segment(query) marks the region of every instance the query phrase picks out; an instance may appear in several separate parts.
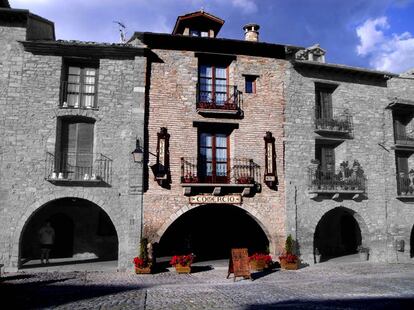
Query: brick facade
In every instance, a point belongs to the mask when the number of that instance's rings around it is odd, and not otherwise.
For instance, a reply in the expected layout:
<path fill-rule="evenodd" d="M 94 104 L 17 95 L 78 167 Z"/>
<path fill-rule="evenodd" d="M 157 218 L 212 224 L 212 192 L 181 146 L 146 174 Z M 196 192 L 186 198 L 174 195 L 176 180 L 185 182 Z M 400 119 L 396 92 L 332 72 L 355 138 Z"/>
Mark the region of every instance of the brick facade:
<path fill-rule="evenodd" d="M 238 86 L 238 90 L 244 90 L 244 74 L 254 74 L 258 76 L 256 83 L 257 92 L 253 94 L 243 93 L 244 118 L 240 119 L 224 119 L 220 117 L 205 118 L 196 111 L 196 95 L 199 59 L 193 51 L 184 51 L 153 49 L 153 51 L 162 61 L 151 65 L 151 82 L 149 96 L 148 131 L 148 150 L 152 153 L 156 153 L 157 143 L 157 133 L 161 127 L 167 127 L 170 135 L 170 153 L 171 189 L 164 189 L 157 184 L 150 172 L 148 189 L 144 195 L 144 233 L 154 241 L 159 241 L 165 231 L 180 215 L 197 206 L 189 204 L 189 198 L 185 196 L 180 182 L 181 176 L 181 157 L 198 157 L 197 129 L 193 122 L 210 122 L 226 124 L 238 124 L 238 129 L 234 129 L 230 137 L 230 157 L 242 157 L 251 158 L 262 167 L 262 192 L 250 197 L 243 197 L 243 202 L 239 207 L 247 211 L 263 229 L 269 239 L 271 251 L 274 253 L 279 251 L 283 245 L 285 236 L 284 183 L 283 166 L 283 116 L 284 102 L 283 95 L 286 61 L 269 58 L 237 55 L 237 59 L 232 61 L 229 67 L 229 83 Z M 263 182 L 264 163 L 265 157 L 263 137 L 267 131 L 271 131 L 276 140 L 276 148 L 279 185 L 277 191 L 268 188 Z M 155 158 L 150 156 L 149 166 L 155 164 Z"/>

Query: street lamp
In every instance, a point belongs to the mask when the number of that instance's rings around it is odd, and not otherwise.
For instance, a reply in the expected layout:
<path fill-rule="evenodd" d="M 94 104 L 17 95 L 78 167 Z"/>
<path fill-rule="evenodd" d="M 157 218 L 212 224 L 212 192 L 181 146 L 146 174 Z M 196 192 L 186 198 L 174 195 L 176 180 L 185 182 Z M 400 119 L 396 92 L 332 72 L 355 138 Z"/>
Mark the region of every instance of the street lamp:
<path fill-rule="evenodd" d="M 135 163 L 142 163 L 143 161 L 143 157 L 144 153 L 142 148 L 141 148 L 139 139 L 136 139 L 136 147 L 134 151 L 132 152 L 133 158 Z"/>

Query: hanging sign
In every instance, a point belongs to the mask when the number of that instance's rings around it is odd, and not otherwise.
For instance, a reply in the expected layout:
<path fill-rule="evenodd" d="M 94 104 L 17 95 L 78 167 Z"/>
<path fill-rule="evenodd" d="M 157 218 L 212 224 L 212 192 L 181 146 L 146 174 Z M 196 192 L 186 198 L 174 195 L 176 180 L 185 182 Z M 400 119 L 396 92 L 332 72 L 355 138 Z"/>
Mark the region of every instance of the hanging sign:
<path fill-rule="evenodd" d="M 203 195 L 195 195 L 197 196 L 193 196 L 189 197 L 189 203 L 192 204 L 203 204 L 207 203 L 222 204 L 240 204 L 242 203 L 242 199 L 241 195 L 227 195 L 223 196 Z"/>

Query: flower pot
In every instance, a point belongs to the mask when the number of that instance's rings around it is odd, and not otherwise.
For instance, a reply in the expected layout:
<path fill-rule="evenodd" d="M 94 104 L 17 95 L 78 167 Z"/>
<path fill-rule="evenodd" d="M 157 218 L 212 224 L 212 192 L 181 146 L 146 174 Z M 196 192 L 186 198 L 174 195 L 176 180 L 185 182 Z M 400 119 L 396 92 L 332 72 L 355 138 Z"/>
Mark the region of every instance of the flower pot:
<path fill-rule="evenodd" d="M 135 273 L 138 274 L 151 274 L 152 270 L 151 271 L 151 266 L 147 266 L 149 267 L 138 268 L 140 267 L 135 267 Z"/>
<path fill-rule="evenodd" d="M 191 271 L 191 266 L 183 266 L 176 264 L 178 265 L 175 265 L 176 272 L 180 274 L 189 274 Z"/>
<path fill-rule="evenodd" d="M 300 264 L 299 260 L 295 262 L 287 262 L 287 261 L 282 259 L 280 262 L 281 268 L 287 270 L 295 270 L 299 269 L 299 264 Z"/>
<path fill-rule="evenodd" d="M 261 260 L 254 260 L 250 261 L 250 268 L 253 270 L 258 271 L 262 271 L 267 268 L 266 263 L 265 261 Z"/>

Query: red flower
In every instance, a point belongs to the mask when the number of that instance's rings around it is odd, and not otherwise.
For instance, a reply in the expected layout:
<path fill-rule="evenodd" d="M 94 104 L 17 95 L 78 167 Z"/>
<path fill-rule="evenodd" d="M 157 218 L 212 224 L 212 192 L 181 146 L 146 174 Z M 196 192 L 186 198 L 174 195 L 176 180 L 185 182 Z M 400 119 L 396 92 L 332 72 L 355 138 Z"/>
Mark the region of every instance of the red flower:
<path fill-rule="evenodd" d="M 283 254 L 279 256 L 279 260 L 281 261 L 283 260 L 287 262 L 288 263 L 294 263 L 298 261 L 298 256 L 293 254 L 287 253 L 288 254 Z"/>
<path fill-rule="evenodd" d="M 272 261 L 272 259 L 270 255 L 259 253 L 254 253 L 253 255 L 249 257 L 249 261 L 264 261 L 266 265 L 267 264 L 270 264 Z"/>
<path fill-rule="evenodd" d="M 174 266 L 177 265 L 186 266 L 190 266 L 194 258 L 194 255 L 192 254 L 188 254 L 190 255 L 181 255 L 173 256 L 170 262 L 170 264 Z"/>
<path fill-rule="evenodd" d="M 133 262 L 136 268 L 143 268 L 147 267 L 147 265 L 144 261 L 144 260 L 138 257 L 135 257 L 133 260 Z"/>

